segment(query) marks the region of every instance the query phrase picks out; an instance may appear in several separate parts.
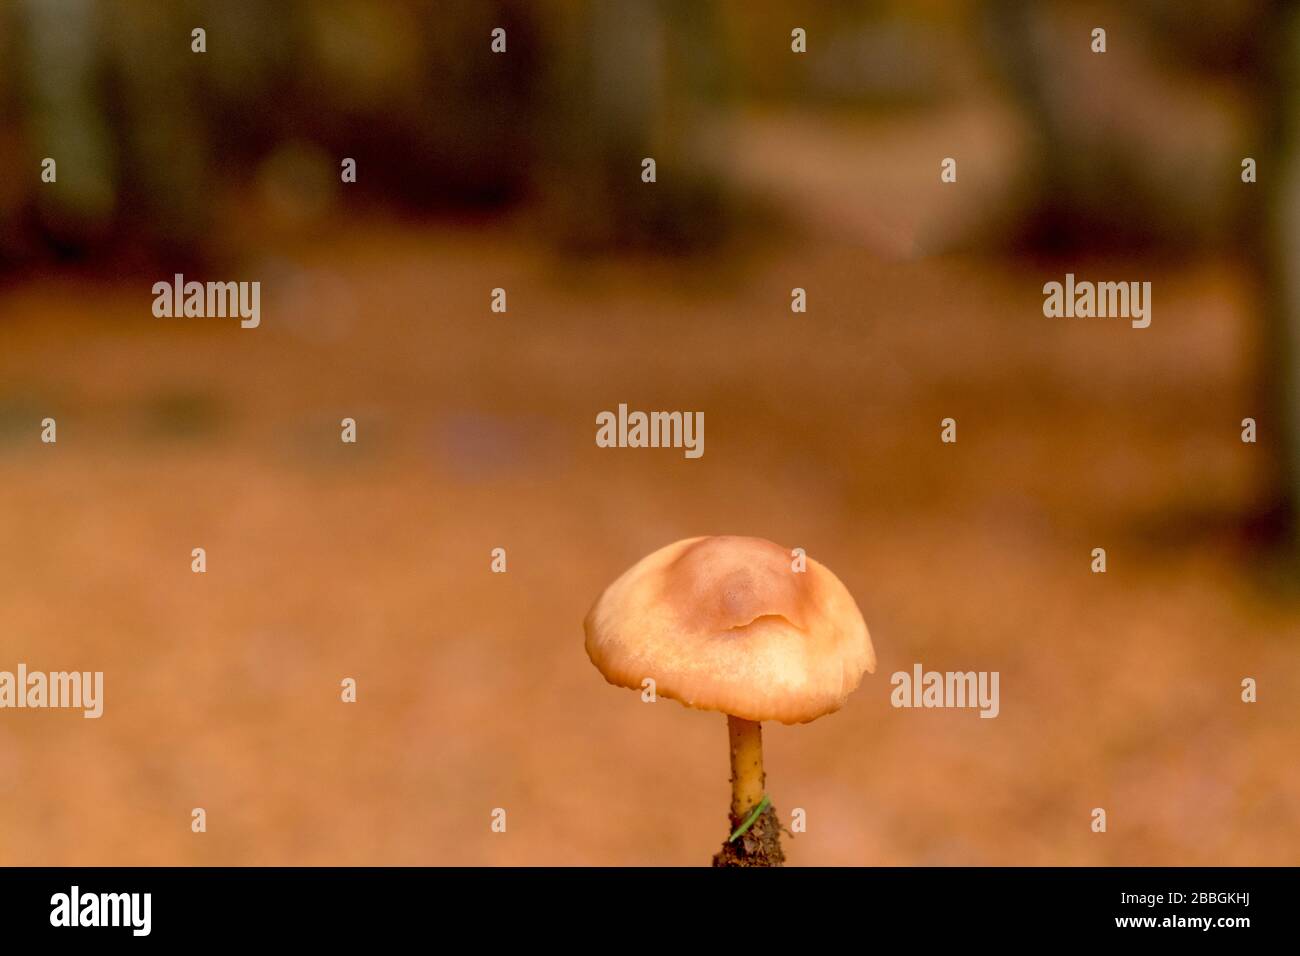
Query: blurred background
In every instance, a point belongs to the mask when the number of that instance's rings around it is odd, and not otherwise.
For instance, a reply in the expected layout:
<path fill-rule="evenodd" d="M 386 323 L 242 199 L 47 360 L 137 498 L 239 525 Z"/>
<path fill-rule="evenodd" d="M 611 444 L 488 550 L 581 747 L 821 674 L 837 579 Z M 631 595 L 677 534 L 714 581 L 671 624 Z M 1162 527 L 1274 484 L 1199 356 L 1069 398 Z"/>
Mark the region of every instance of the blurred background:
<path fill-rule="evenodd" d="M 768 788 L 779 811 L 806 810 L 807 832 L 786 843 L 791 864 L 1295 864 L 1300 853 L 1300 597 L 1297 582 L 1300 170 L 1296 150 L 1300 24 L 1285 2 L 656 2 L 151 2 L 0 0 L 0 669 L 104 670 L 105 717 L 31 710 L 0 713 L 0 864 L 707 864 L 728 827 L 725 719 L 607 686 L 585 657 L 580 621 L 598 592 L 643 554 L 690 534 L 748 533 L 806 549 L 849 585 L 871 629 L 881 663 L 841 712 L 801 727 L 767 726 Z M 705 411 L 705 455 L 595 448 L 595 413 L 618 406 Z M 926 669 L 1001 671 L 1001 715 L 891 709 L 889 674 Z M 1042 285 L 1064 276 L 1152 283 L 1152 325 L 1043 318 Z M 262 323 L 152 317 L 152 284 L 179 272 L 191 279 L 261 281 Z M 958 420 L 958 444 L 939 443 L 941 418 Z M 358 444 L 339 442 L 341 418 L 357 419 Z M 44 417 L 57 418 L 58 444 L 39 442 Z M 358 680 L 358 703 L 340 703 L 342 678 Z M 1259 443 L 1241 442 L 1242 418 L 1258 419 Z M 1240 702 L 1242 678 L 1258 681 L 1259 703 Z M 1108 810 L 1108 833 L 1090 832 L 1092 808 Z M 807 289 L 808 313 L 791 314 L 792 288 Z M 192 548 L 207 548 L 208 573 L 191 573 Z M 489 572 L 494 547 L 507 549 L 508 573 Z M 1090 573 L 1094 547 L 1107 549 L 1108 573 Z M 943 158 L 957 159 L 957 183 L 939 182 Z M 207 810 L 208 833 L 190 832 L 193 807 Z M 507 289 L 508 313 L 488 310 L 495 287 Z M 657 183 L 640 182 L 644 156 L 657 159 Z M 1258 183 L 1242 183 L 1242 158 L 1258 161 Z M 506 29 L 507 53 L 490 52 L 492 28 Z M 806 30 L 807 54 L 791 53 L 792 29 Z M 356 183 L 339 181 L 343 158 L 356 159 Z M 57 183 L 41 182 L 43 158 L 57 160 Z"/>

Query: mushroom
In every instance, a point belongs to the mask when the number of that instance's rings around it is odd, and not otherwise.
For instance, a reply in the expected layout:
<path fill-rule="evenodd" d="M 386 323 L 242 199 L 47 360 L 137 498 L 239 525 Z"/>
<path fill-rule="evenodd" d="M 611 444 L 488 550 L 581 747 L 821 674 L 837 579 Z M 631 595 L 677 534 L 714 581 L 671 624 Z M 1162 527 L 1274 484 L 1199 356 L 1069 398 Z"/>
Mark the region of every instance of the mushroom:
<path fill-rule="evenodd" d="M 586 652 L 610 684 L 640 690 L 653 678 L 655 693 L 695 708 L 727 714 L 731 764 L 731 836 L 714 859 L 714 866 L 776 866 L 783 862 L 777 817 L 765 791 L 760 722 L 805 723 L 839 709 L 866 672 L 875 672 L 875 655 L 865 623 L 850 593 L 830 571 L 814 560 L 792 561 L 792 552 L 764 539 L 738 536 L 712 536 L 683 539 L 653 552 L 632 566 L 603 592 L 585 618 Z"/>

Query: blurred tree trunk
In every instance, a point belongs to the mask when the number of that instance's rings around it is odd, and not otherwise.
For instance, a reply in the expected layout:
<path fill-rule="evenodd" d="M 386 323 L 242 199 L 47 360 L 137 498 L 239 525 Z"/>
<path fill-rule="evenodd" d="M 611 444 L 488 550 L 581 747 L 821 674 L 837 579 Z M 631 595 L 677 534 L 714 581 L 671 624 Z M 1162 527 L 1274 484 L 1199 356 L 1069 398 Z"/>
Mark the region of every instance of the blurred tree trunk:
<path fill-rule="evenodd" d="M 665 252 L 686 252 L 716 244 L 727 232 L 729 211 L 722 167 L 725 153 L 721 120 L 725 83 L 720 26 L 715 5 L 694 0 L 632 0 L 616 4 L 600 0 L 589 0 L 565 7 L 552 35 L 556 74 L 551 98 L 558 114 L 549 126 L 553 181 L 551 225 L 561 243 L 577 250 L 594 252 L 617 246 L 651 248 Z M 656 183 L 643 183 L 641 162 L 646 157 L 656 160 Z"/>
<path fill-rule="evenodd" d="M 1277 449 L 1277 482 L 1273 512 L 1293 556 L 1300 556 L 1300 535 L 1296 520 L 1300 512 L 1300 7 L 1288 2 L 1274 2 L 1269 8 L 1268 22 L 1260 25 L 1265 48 L 1262 58 L 1262 96 L 1265 113 L 1261 153 L 1258 157 L 1258 183 L 1242 187 L 1256 192 L 1248 223 L 1253 229 L 1254 260 L 1259 271 L 1266 320 L 1262 354 L 1264 412 L 1258 416 L 1261 442 Z"/>
<path fill-rule="evenodd" d="M 30 186 L 42 233 L 49 244 L 66 252 L 79 251 L 84 245 L 102 240 L 109 230 L 117 199 L 110 133 L 97 97 L 96 76 L 99 62 L 97 6 L 89 0 L 24 0 L 15 25 L 21 28 L 22 89 L 26 96 L 24 122 L 32 155 L 23 157 L 22 180 L 34 185 Z M 36 185 L 44 157 L 55 159 L 58 188 Z"/>
<path fill-rule="evenodd" d="M 1032 221 L 1025 225 L 1025 235 L 1050 246 L 1061 244 L 1061 238 L 1077 229 L 1076 212 L 1085 204 L 1078 196 L 1086 156 L 1069 141 L 1068 104 L 1060 102 L 1052 83 L 1057 71 L 1052 69 L 1051 56 L 1035 26 L 1035 11 L 1022 0 L 987 0 L 983 7 L 986 42 L 993 65 L 1025 119 L 1034 143 L 1029 158 L 1034 167 L 1023 172 L 1020 180 L 1033 193 L 1024 199 L 1025 208 Z"/>

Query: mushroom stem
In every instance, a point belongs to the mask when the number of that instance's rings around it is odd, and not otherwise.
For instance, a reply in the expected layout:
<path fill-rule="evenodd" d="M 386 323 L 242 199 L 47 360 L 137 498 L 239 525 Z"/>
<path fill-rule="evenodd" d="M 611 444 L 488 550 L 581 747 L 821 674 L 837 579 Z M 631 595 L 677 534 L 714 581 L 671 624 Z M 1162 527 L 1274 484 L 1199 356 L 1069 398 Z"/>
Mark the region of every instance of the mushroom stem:
<path fill-rule="evenodd" d="M 733 817 L 744 817 L 760 803 L 765 791 L 765 775 L 763 769 L 761 723 L 727 715 L 730 747 L 732 794 L 731 812 Z"/>
<path fill-rule="evenodd" d="M 779 838 L 780 826 L 775 809 L 765 797 L 765 777 L 762 760 L 761 723 L 728 715 L 731 768 L 732 796 L 729 823 L 732 834 L 713 858 L 713 867 L 770 867 L 783 865 L 784 857 Z"/>

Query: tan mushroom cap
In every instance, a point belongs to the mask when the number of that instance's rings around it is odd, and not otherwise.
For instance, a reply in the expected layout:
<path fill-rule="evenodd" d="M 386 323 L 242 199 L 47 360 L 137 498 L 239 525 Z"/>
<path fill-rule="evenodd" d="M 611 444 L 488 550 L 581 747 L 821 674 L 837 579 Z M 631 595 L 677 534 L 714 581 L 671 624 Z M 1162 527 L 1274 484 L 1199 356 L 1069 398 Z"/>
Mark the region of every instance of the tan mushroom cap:
<path fill-rule="evenodd" d="M 646 677 L 655 680 L 656 693 L 695 708 L 713 710 L 751 720 L 801 724 L 840 708 L 866 672 L 875 672 L 875 654 L 862 615 L 844 585 L 822 565 L 808 557 L 806 572 L 793 572 L 791 551 L 761 538 L 733 536 L 685 538 L 649 554 L 612 583 L 598 599 L 584 621 L 587 655 L 611 684 L 640 690 Z"/>

